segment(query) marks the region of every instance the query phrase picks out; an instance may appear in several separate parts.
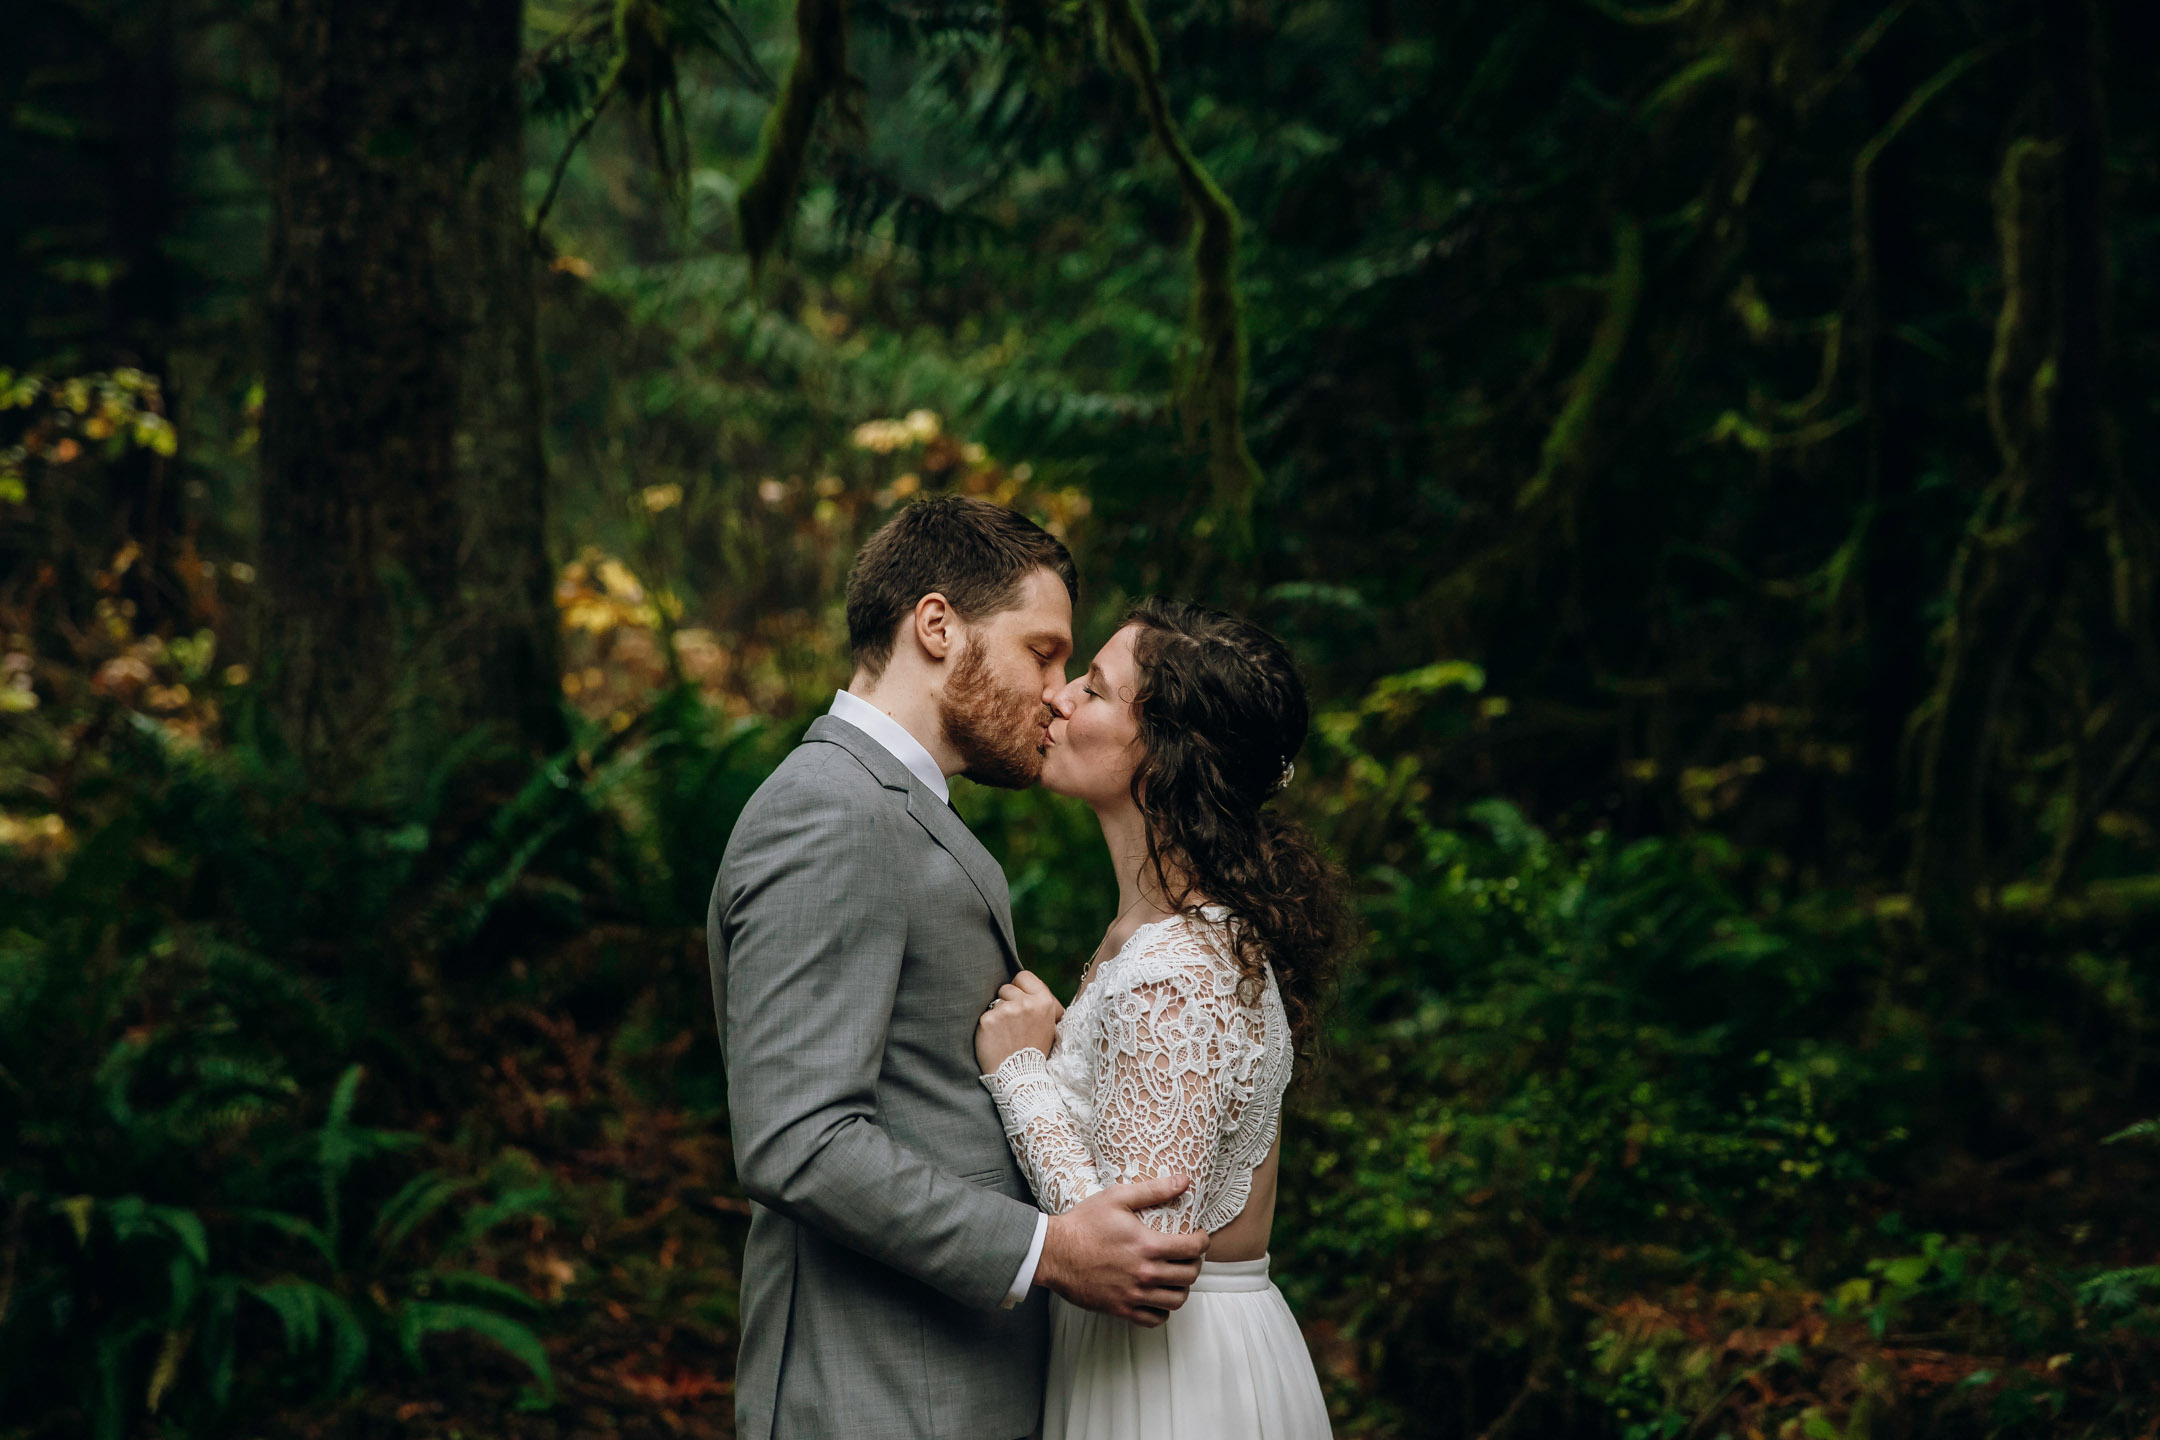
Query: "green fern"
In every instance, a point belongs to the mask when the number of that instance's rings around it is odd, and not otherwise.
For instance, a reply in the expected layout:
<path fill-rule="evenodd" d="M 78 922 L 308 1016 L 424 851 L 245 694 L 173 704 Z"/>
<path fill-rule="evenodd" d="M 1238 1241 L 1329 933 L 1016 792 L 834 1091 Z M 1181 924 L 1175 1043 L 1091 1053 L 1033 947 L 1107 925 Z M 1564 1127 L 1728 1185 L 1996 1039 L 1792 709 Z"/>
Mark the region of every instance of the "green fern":
<path fill-rule="evenodd" d="M 452 1270 L 431 1272 L 426 1282 L 432 1287 L 496 1303 L 498 1308 L 514 1308 L 530 1313 L 545 1309 L 543 1303 L 522 1289 L 492 1276 L 473 1271 Z"/>
<path fill-rule="evenodd" d="M 421 1143 L 421 1136 L 408 1132 L 382 1130 L 354 1125 L 350 1118 L 365 1068 L 356 1064 L 348 1067 L 337 1082 L 324 1124 L 318 1135 L 317 1151 L 326 1235 L 333 1249 L 338 1245 L 341 1226 L 341 1188 L 346 1171 L 360 1159 L 408 1150 Z"/>
<path fill-rule="evenodd" d="M 211 1264 L 208 1234 L 201 1217 L 191 1210 L 152 1204 L 140 1197 L 131 1195 L 105 1202 L 100 1207 L 116 1238 L 123 1243 L 147 1237 L 168 1236 L 177 1241 L 181 1254 L 204 1270 Z"/>
<path fill-rule="evenodd" d="M 330 1347 L 330 1365 L 327 1382 L 328 1393 L 342 1394 L 359 1375 L 369 1350 L 368 1337 L 358 1316 L 341 1296 L 317 1283 L 295 1277 L 267 1284 L 244 1284 L 241 1288 L 276 1312 L 283 1326 L 287 1355 L 299 1357 L 313 1354 L 327 1330 Z"/>
<path fill-rule="evenodd" d="M 415 1230 L 457 1197 L 478 1187 L 481 1181 L 471 1178 L 452 1178 L 432 1170 L 413 1177 L 385 1203 L 378 1215 L 373 1235 L 377 1253 L 386 1258 L 392 1255 Z"/>
<path fill-rule="evenodd" d="M 525 1365 L 539 1385 L 544 1398 L 552 1404 L 556 1392 L 546 1348 L 532 1329 L 494 1310 L 462 1303 L 411 1301 L 400 1307 L 396 1317 L 398 1339 L 405 1355 L 416 1367 L 423 1366 L 422 1341 L 431 1334 L 465 1332 L 484 1338 Z"/>
<path fill-rule="evenodd" d="M 552 1184 L 544 1181 L 512 1188 L 466 1214 L 450 1247 L 454 1251 L 466 1248 L 497 1226 L 510 1220 L 547 1213 L 555 1194 Z"/>
<path fill-rule="evenodd" d="M 2102 1143 L 2113 1144 L 2129 1141 L 2143 1141 L 2160 1144 L 2160 1119 L 2151 1119 L 2135 1123 L 2105 1138 Z"/>
<path fill-rule="evenodd" d="M 2081 1283 L 2076 1291 L 2081 1306 L 2103 1311 L 2122 1312 L 2134 1310 L 2149 1299 L 2160 1300 L 2160 1266 L 2144 1266 L 2105 1271 Z"/>

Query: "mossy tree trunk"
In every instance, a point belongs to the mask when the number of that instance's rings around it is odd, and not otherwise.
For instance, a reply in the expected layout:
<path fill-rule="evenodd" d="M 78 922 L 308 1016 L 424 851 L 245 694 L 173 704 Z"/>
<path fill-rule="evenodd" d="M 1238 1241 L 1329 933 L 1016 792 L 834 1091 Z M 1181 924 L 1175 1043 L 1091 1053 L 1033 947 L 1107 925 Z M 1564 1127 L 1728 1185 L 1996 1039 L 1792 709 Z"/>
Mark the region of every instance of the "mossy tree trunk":
<path fill-rule="evenodd" d="M 273 713 L 319 776 L 343 785 L 419 762 L 441 740 L 484 726 L 525 748 L 552 747 L 563 739 L 545 527 L 540 385 L 535 338 L 535 263 L 524 226 L 519 0 L 282 0 L 261 514 L 261 661 Z"/>

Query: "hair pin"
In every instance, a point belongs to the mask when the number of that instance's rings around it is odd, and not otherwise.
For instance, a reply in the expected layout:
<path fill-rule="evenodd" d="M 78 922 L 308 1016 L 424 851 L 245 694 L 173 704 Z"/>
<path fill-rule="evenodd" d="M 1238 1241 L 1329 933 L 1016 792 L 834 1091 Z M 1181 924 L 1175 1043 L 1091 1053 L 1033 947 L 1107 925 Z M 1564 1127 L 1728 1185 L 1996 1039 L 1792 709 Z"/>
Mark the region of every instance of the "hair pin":
<path fill-rule="evenodd" d="M 1280 777 L 1272 789 L 1278 792 L 1286 789 L 1294 778 L 1296 772 L 1294 760 L 1286 759 Z"/>

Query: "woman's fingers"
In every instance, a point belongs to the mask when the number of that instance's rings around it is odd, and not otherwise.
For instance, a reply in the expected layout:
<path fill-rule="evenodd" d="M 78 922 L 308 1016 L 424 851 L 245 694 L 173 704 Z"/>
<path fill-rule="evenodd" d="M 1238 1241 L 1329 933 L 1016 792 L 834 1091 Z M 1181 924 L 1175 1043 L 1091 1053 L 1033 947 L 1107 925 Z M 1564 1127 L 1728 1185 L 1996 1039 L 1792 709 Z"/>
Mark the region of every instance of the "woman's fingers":
<path fill-rule="evenodd" d="M 1064 1008 L 1046 983 L 1032 972 L 1023 970 L 1017 973 L 1006 989 L 1017 989 L 1021 995 L 1054 1018 L 1063 1014 Z"/>
<path fill-rule="evenodd" d="M 1030 972 L 1020 972 L 999 988 L 997 995 L 978 1020 L 977 1056 L 986 1071 L 1019 1049 L 1033 1046 L 1047 1054 L 1054 1044 L 1062 1008 L 1044 983 Z"/>

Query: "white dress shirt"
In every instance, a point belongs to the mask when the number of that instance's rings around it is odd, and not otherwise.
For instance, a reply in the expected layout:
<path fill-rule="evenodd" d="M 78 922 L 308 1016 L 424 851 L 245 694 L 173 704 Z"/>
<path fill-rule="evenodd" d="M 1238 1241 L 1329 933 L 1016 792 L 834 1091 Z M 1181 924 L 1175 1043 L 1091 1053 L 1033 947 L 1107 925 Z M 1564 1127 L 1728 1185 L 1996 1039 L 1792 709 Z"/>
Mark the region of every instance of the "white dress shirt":
<path fill-rule="evenodd" d="M 913 734 L 889 715 L 862 698 L 842 689 L 838 692 L 828 714 L 857 728 L 894 756 L 942 802 L 950 804 L 950 782 L 935 759 Z M 1031 1246 L 1002 1304 L 1008 1309 L 1022 1301 L 1032 1286 L 1047 1232 L 1048 1216 L 1039 1212 Z"/>

